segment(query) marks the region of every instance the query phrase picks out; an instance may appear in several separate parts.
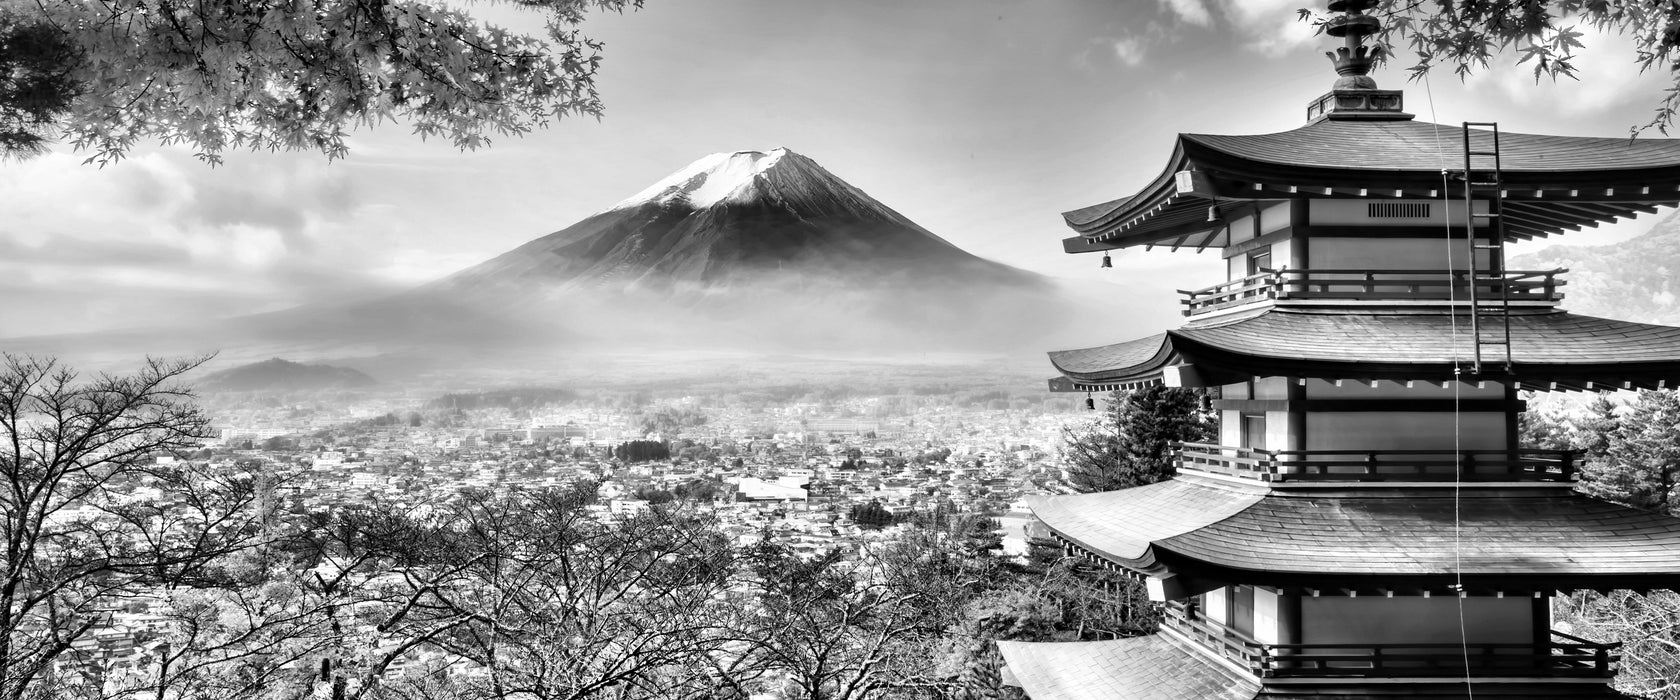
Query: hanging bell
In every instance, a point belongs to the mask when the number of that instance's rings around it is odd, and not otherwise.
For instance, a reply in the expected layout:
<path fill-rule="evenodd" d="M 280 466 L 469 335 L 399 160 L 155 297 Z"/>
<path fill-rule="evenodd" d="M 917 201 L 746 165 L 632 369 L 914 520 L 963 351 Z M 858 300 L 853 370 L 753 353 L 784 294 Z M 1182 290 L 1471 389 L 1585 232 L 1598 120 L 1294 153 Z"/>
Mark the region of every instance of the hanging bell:
<path fill-rule="evenodd" d="M 1085 401 L 1086 407 L 1089 410 L 1095 410 L 1095 405 L 1094 398 L 1088 394 L 1088 395 Z"/>
<path fill-rule="evenodd" d="M 1101 264 L 1101 268 L 1113 268 L 1112 260 L 1109 254 L 1105 253 L 1102 259 Z"/>
<path fill-rule="evenodd" d="M 1207 212 L 1207 222 L 1212 223 L 1222 221 L 1223 219 L 1217 205 L 1210 205 Z"/>

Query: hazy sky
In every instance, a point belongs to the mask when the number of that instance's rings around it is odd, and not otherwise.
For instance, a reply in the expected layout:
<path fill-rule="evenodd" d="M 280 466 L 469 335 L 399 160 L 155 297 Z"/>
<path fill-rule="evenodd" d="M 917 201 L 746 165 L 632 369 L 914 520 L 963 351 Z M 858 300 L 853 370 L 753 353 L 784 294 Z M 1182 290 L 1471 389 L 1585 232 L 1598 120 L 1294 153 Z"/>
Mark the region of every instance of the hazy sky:
<path fill-rule="evenodd" d="M 1098 257 L 1062 255 L 1060 212 L 1129 194 L 1160 171 L 1176 132 L 1263 133 L 1299 127 L 1306 102 L 1327 90 L 1335 76 L 1322 51 L 1333 43 L 1294 19 L 1301 0 L 1157 0 L 1070 2 L 973 0 L 649 0 L 641 12 L 591 17 L 584 30 L 607 45 L 599 86 L 607 108 L 603 121 L 575 120 L 471 154 L 413 137 L 401 123 L 357 132 L 349 157 L 329 164 L 320 154 L 232 153 L 214 170 L 177 148 L 140 147 L 125 162 L 98 169 L 67 149 L 24 163 L 0 163 L 0 337 L 91 330 L 194 317 L 235 315 L 398 289 L 443 276 L 597 212 L 707 153 L 785 147 L 802 153 L 943 237 L 977 254 L 1055 276 L 1105 280 L 1116 296 L 1160 305 L 1162 313 L 1139 321 L 1142 326 L 1166 324 L 1175 308 L 1171 290 L 1217 282 L 1215 253 L 1122 252 L 1112 270 L 1098 270 Z M 1442 73 L 1429 85 L 1406 82 L 1400 65 L 1377 72 L 1382 87 L 1405 88 L 1407 108 L 1421 119 L 1495 121 L 1511 131 L 1617 136 L 1645 120 L 1664 87 L 1663 74 L 1638 75 L 1630 45 L 1618 38 L 1593 38 L 1578 82 L 1535 85 L 1526 68 L 1502 68 L 1464 83 Z M 504 23 L 536 24 L 533 17 L 490 4 L 482 13 Z M 1576 233 L 1569 242 L 1591 244 L 1631 234 L 1625 230 Z"/>

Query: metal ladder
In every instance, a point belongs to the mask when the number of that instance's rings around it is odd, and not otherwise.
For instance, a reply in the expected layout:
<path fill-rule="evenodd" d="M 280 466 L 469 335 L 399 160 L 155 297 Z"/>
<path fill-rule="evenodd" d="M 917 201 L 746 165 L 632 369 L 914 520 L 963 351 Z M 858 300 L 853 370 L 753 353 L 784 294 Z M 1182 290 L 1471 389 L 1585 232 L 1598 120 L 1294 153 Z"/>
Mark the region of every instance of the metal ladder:
<path fill-rule="evenodd" d="M 1509 289 L 1504 274 L 1503 178 L 1498 124 L 1494 122 L 1463 122 L 1464 202 L 1466 237 L 1470 252 L 1468 266 L 1470 313 L 1473 341 L 1473 374 L 1483 376 L 1490 368 L 1512 374 Z M 1477 224 L 1485 220 L 1491 237 L 1486 243 L 1476 237 Z M 1472 127 L 1489 127 L 1480 132 L 1483 150 L 1475 150 L 1472 141 Z M 1475 201 L 1479 198 L 1488 202 L 1488 212 L 1475 212 Z M 1485 252 L 1488 262 L 1485 270 L 1477 260 Z M 1485 149 L 1490 136 L 1492 149 Z M 1478 168 L 1477 158 L 1484 159 Z"/>

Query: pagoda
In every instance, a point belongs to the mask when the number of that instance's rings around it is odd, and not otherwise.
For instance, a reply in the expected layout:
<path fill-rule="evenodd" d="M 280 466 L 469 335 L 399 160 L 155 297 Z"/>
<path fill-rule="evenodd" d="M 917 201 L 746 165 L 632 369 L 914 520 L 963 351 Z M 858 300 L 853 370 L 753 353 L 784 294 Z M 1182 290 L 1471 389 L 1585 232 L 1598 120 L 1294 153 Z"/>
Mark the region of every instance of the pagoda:
<path fill-rule="evenodd" d="M 1115 492 L 1037 498 L 1032 509 L 1067 552 L 1142 580 L 1166 615 L 1156 635 L 1110 641 L 1042 643 L 999 642 L 1011 678 L 1035 700 L 1079 698 L 1613 698 L 1618 647 L 1553 629 L 1551 598 L 1578 589 L 1680 589 L 1680 519 L 1589 498 L 1575 491 L 1576 455 L 1519 446 L 1522 391 L 1595 391 L 1668 388 L 1680 384 L 1680 329 L 1576 315 L 1561 309 L 1564 270 L 1506 270 L 1504 246 L 1680 204 L 1680 140 L 1560 137 L 1499 132 L 1496 124 L 1431 125 L 1405 113 L 1401 91 L 1379 89 L 1367 74 L 1375 57 L 1362 40 L 1379 28 L 1370 0 L 1332 0 L 1327 32 L 1346 43 L 1330 55 L 1340 77 L 1329 92 L 1307 104 L 1305 126 L 1279 133 L 1241 136 L 1181 134 L 1162 173 L 1133 195 L 1066 213 L 1068 253 L 1089 253 L 1134 247 L 1218 251 L 1226 261 L 1225 283 L 1181 294 L 1186 323 L 1177 330 L 1107 346 L 1051 353 L 1053 390 L 1092 393 L 1160 384 L 1205 390 L 1218 416 L 1218 444 L 1180 444 L 1171 480 Z"/>

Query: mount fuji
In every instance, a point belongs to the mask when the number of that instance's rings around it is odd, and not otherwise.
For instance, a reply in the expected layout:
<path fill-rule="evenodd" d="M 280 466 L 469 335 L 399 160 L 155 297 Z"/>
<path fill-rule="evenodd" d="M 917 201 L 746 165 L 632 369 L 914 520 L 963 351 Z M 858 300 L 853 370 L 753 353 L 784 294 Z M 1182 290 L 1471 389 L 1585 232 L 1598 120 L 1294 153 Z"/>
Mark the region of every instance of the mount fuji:
<path fill-rule="evenodd" d="M 439 280 L 385 298 L 308 306 L 216 322 L 201 332 L 173 334 L 221 344 L 224 356 L 324 358 L 422 352 L 477 359 L 489 354 L 553 357 L 560 353 L 712 350 L 757 353 L 1004 353 L 1042 349 L 1042 334 L 1057 329 L 1065 300 L 1047 278 L 967 253 L 796 152 L 780 149 L 707 155 L 599 213 Z M 134 335 L 112 334 L 101 342 L 128 347 L 150 346 Z"/>
<path fill-rule="evenodd" d="M 434 287 L 470 293 L 488 287 L 543 285 L 551 290 L 604 289 L 618 290 L 655 289 L 713 295 L 725 286 L 762 284 L 775 277 L 796 274 L 804 285 L 825 278 L 849 279 L 848 287 L 857 287 L 859 274 L 875 284 L 897 278 L 1032 286 L 1036 276 L 971 255 L 930 232 L 801 155 L 781 148 L 766 152 L 748 151 L 708 155 L 601 213 L 442 280 Z"/>
<path fill-rule="evenodd" d="M 463 329 L 473 338 L 495 338 L 504 344 L 604 348 L 700 348 L 777 352 L 828 350 L 926 350 L 992 352 L 1031 342 L 1059 306 L 1053 284 L 1041 276 L 969 254 L 799 154 L 780 148 L 707 155 L 601 212 L 469 268 L 406 293 L 349 309 L 355 318 L 418 321 L 400 336 Z M 384 325 L 361 320 L 348 324 L 363 329 Z"/>

